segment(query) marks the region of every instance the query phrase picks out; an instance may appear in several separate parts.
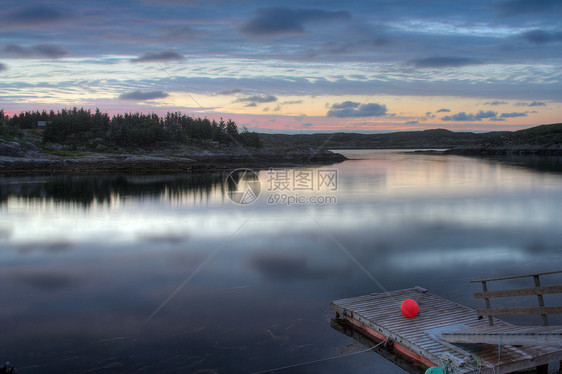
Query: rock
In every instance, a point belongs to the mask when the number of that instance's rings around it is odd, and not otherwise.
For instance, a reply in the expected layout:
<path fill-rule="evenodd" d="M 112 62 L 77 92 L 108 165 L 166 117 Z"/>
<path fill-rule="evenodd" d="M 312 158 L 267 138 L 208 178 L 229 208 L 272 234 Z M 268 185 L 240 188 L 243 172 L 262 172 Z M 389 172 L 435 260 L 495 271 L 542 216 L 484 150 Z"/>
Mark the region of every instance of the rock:
<path fill-rule="evenodd" d="M 27 157 L 28 155 L 22 148 L 20 144 L 16 142 L 2 142 L 4 143 L 0 143 L 0 156 L 13 157 Z"/>
<path fill-rule="evenodd" d="M 54 150 L 63 150 L 64 148 L 65 147 L 61 144 L 57 143 L 51 143 L 50 145 L 49 143 L 49 148 L 53 149 Z"/>
<path fill-rule="evenodd" d="M 39 148 L 32 143 L 30 142 L 25 142 L 24 145 L 26 149 L 33 151 L 39 151 Z"/>

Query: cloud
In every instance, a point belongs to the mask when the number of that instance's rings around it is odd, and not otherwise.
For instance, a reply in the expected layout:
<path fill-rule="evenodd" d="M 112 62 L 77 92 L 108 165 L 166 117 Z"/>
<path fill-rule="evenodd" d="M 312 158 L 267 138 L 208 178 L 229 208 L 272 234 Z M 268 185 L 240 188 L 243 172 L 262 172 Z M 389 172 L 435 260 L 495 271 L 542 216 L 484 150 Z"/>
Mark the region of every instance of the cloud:
<path fill-rule="evenodd" d="M 450 112 L 450 109 L 444 108 L 442 108 L 438 110 L 437 109 L 436 113 L 446 112 Z"/>
<path fill-rule="evenodd" d="M 461 66 L 480 64 L 478 60 L 470 58 L 462 57 L 427 57 L 429 58 L 415 59 L 410 62 L 417 68 L 434 68 L 457 67 L 463 67 Z"/>
<path fill-rule="evenodd" d="M 521 102 L 514 104 L 517 106 L 526 106 L 533 107 L 540 106 L 544 106 L 548 105 L 544 102 L 534 101 L 530 103 L 522 102 Z"/>
<path fill-rule="evenodd" d="M 0 72 L 2 72 L 8 70 L 8 69 L 7 65 L 6 65 L 2 63 L 0 63 Z"/>
<path fill-rule="evenodd" d="M 475 114 L 468 114 L 464 112 L 460 112 L 450 116 L 445 116 L 441 118 L 444 121 L 479 121 L 485 118 L 493 118 L 497 116 L 497 112 L 491 111 L 486 111 L 486 112 L 482 110 Z"/>
<path fill-rule="evenodd" d="M 234 95 L 240 93 L 242 93 L 242 89 L 236 88 L 234 89 L 227 89 L 216 92 L 215 95 L 222 95 L 229 96 Z"/>
<path fill-rule="evenodd" d="M 501 105 L 505 105 L 509 103 L 505 101 L 498 101 L 500 100 L 497 101 L 485 102 L 484 105 L 490 105 L 494 106 Z"/>
<path fill-rule="evenodd" d="M 417 124 L 420 122 L 416 120 L 412 121 L 408 121 L 404 123 L 410 125 Z"/>
<path fill-rule="evenodd" d="M 37 6 L 27 7 L 11 13 L 5 18 L 5 22 L 10 24 L 29 25 L 31 26 L 41 24 L 48 24 L 55 23 L 72 18 L 73 15 L 65 11 L 60 10 L 50 6 L 45 6 L 39 5 Z"/>
<path fill-rule="evenodd" d="M 251 96 L 245 97 L 241 97 L 236 100 L 239 102 L 244 102 L 263 103 L 274 102 L 278 100 L 276 96 L 270 95 L 253 95 Z"/>
<path fill-rule="evenodd" d="M 2 49 L 2 56 L 9 58 L 43 58 L 54 59 L 61 58 L 68 55 L 68 51 L 59 46 L 51 44 L 40 44 L 29 47 L 27 47 L 15 44 L 6 44 Z"/>
<path fill-rule="evenodd" d="M 125 93 L 124 93 L 119 96 L 119 99 L 126 100 L 134 100 L 138 101 L 151 100 L 168 97 L 168 93 L 161 91 L 146 91 L 137 90 Z"/>
<path fill-rule="evenodd" d="M 361 105 L 358 102 L 346 101 L 345 102 L 333 104 L 330 109 L 327 113 L 327 116 L 332 117 L 361 117 L 382 116 L 386 115 L 387 110 L 386 105 L 376 104 L 378 103 L 372 103 Z"/>
<path fill-rule="evenodd" d="M 497 8 L 502 16 L 514 16 L 522 14 L 526 15 L 534 13 L 550 13 L 558 10 L 555 8 L 561 8 L 562 3 L 558 0 L 543 0 L 539 1 L 533 0 L 507 0 L 497 4 Z"/>
<path fill-rule="evenodd" d="M 522 33 L 521 37 L 532 43 L 537 44 L 543 44 L 557 42 L 562 42 L 562 31 L 547 31 L 539 29 L 535 29 Z"/>
<path fill-rule="evenodd" d="M 505 118 L 501 118 L 493 117 L 495 118 L 491 118 L 488 120 L 493 121 L 505 121 Z"/>
<path fill-rule="evenodd" d="M 272 7 L 259 9 L 258 8 L 256 17 L 252 18 L 240 28 L 241 32 L 252 36 L 273 35 L 277 35 L 291 33 L 302 33 L 305 31 L 304 24 L 311 22 L 321 22 L 335 20 L 350 19 L 350 14 L 345 11 L 329 11 L 318 9 L 290 9 L 286 7 Z"/>
<path fill-rule="evenodd" d="M 253 102 L 251 102 L 243 106 L 246 107 L 256 107 L 257 105 L 257 103 Z"/>
<path fill-rule="evenodd" d="M 169 61 L 180 60 L 184 59 L 184 56 L 177 52 L 171 49 L 166 50 L 157 52 L 146 52 L 137 58 L 129 60 L 133 63 L 143 62 L 164 61 Z"/>
<path fill-rule="evenodd" d="M 285 101 L 280 104 L 286 105 L 299 104 L 303 103 L 303 100 L 293 100 L 289 101 Z"/>
<path fill-rule="evenodd" d="M 513 112 L 509 113 L 502 113 L 500 117 L 503 118 L 523 117 L 527 116 L 527 114 L 526 112 Z"/>

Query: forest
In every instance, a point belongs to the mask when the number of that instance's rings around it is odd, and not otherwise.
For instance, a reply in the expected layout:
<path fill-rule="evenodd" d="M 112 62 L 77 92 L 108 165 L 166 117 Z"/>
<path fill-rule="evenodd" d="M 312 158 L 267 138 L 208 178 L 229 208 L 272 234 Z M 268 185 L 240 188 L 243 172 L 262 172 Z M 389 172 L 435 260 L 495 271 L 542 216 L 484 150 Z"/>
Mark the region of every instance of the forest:
<path fill-rule="evenodd" d="M 42 139 L 44 143 L 55 143 L 69 145 L 89 145 L 103 143 L 109 145 L 128 147 L 154 148 L 170 143 L 205 146 L 213 145 L 224 146 L 240 146 L 257 148 L 262 146 L 258 133 L 248 131 L 244 126 L 241 132 L 233 120 L 210 120 L 206 118 L 194 118 L 180 112 L 169 112 L 163 117 L 153 114 L 134 113 L 116 114 L 111 117 L 98 109 L 93 112 L 89 109 L 75 108 L 56 111 L 28 111 L 10 116 L 5 115 L 3 110 L 0 110 L 0 136 L 16 137 L 21 135 L 25 130 L 38 130 L 38 122 L 44 121 L 46 125 L 42 132 Z"/>

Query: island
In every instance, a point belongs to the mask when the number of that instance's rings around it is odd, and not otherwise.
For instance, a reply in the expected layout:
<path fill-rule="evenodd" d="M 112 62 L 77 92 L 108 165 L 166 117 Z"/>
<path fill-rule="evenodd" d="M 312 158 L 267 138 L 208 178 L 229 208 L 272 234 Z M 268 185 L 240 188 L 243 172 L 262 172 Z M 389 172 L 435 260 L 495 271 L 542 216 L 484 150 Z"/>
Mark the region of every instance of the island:
<path fill-rule="evenodd" d="M 244 167 L 261 168 L 292 166 L 334 164 L 347 159 L 336 150 L 351 149 L 402 149 L 437 150 L 447 153 L 465 155 L 531 155 L 562 156 L 562 123 L 538 126 L 516 131 L 500 131 L 480 133 L 452 131 L 441 129 L 374 134 L 340 133 L 305 134 L 270 134 L 251 132 L 243 126 L 241 130 L 233 120 L 210 120 L 206 118 L 194 118 L 178 112 L 168 113 L 162 117 L 155 114 L 128 113 L 111 116 L 100 111 L 74 108 L 59 111 L 25 112 L 9 117 L 0 110 L 0 175 L 38 175 L 118 173 L 180 173 Z"/>

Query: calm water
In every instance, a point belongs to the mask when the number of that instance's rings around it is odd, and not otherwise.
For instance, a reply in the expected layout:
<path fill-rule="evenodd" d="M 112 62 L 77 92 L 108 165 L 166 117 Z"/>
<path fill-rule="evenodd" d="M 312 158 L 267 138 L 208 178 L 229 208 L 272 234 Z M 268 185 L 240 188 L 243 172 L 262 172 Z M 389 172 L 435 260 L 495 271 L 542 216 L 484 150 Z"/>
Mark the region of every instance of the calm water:
<path fill-rule="evenodd" d="M 314 169 L 282 169 L 258 172 L 258 181 L 238 172 L 230 180 L 227 173 L 188 176 L 64 178 L 1 178 L 0 183 L 0 362 L 11 361 L 21 373 L 70 372 L 149 372 L 252 373 L 339 356 L 363 349 L 349 338 L 330 328 L 332 314 L 329 301 L 382 290 L 364 271 L 368 271 L 387 290 L 422 285 L 437 294 L 473 307 L 483 306 L 471 298 L 477 287 L 468 282 L 472 279 L 562 269 L 562 167 L 558 159 L 483 159 L 401 152 L 343 151 L 354 160 Z M 371 352 L 294 367 L 281 372 L 324 373 L 402 373 L 398 368 Z M 260 192 L 256 201 L 241 206 L 229 200 L 237 186 Z"/>

